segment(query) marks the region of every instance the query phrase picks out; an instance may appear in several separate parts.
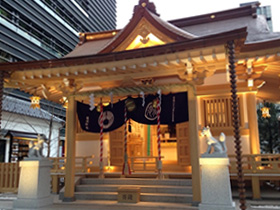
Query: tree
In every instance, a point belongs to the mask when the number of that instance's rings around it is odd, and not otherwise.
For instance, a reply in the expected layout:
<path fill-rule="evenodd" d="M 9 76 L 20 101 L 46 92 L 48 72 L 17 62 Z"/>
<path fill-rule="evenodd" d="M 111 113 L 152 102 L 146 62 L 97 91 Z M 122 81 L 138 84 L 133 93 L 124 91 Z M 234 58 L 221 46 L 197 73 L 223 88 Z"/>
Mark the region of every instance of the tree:
<path fill-rule="evenodd" d="M 264 103 L 259 105 L 258 110 L 257 108 L 258 122 L 259 134 L 261 150 L 262 153 L 271 153 L 271 154 L 280 152 L 280 143 L 279 124 L 278 117 L 280 113 L 280 107 L 277 105 L 273 103 L 266 102 Z M 269 114 L 270 116 L 265 117 L 264 115 L 263 117 L 262 108 L 265 107 L 269 108 Z"/>

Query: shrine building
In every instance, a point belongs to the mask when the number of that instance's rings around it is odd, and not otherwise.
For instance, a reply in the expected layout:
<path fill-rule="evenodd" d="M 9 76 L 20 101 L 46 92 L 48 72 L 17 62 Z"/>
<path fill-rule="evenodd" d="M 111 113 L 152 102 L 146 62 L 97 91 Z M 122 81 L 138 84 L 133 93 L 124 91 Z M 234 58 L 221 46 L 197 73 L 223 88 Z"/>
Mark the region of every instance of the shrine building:
<path fill-rule="evenodd" d="M 162 20 L 154 4 L 148 0 L 139 0 L 139 4 L 134 7 L 133 15 L 124 29 L 92 33 L 80 33 L 79 42 L 74 50 L 64 57 L 59 59 L 0 64 L 1 75 L 4 82 L 4 87 L 17 88 L 23 91 L 67 106 L 66 123 L 66 166 L 65 175 L 66 179 L 64 197 L 70 199 L 74 196 L 75 156 L 83 156 L 94 155 L 95 161 L 91 170 L 103 173 L 125 173 L 150 172 L 156 169 L 164 173 L 189 173 L 192 178 L 194 201 L 200 201 L 200 175 L 199 156 L 206 151 L 207 145 L 204 137 L 200 135 L 201 128 L 209 126 L 213 136 L 218 137 L 222 131 L 226 135 L 227 155 L 235 155 L 234 118 L 238 119 L 242 154 L 260 154 L 260 148 L 256 107 L 257 103 L 266 100 L 279 102 L 280 33 L 269 31 L 265 18 L 256 13 L 258 3 L 228 10 L 197 16 L 168 21 Z M 232 93 L 237 90 L 237 113 L 233 118 Z M 159 160 L 163 166 L 148 165 L 149 161 L 158 165 Z M 235 74 L 238 83 L 231 84 Z M 129 164 L 129 170 L 125 165 Z"/>

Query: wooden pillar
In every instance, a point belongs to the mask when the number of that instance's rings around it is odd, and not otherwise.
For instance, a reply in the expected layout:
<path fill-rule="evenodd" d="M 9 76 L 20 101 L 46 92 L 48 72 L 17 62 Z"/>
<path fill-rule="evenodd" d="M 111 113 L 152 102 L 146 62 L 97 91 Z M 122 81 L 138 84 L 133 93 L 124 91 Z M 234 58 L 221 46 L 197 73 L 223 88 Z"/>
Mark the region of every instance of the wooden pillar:
<path fill-rule="evenodd" d="M 260 144 L 259 140 L 258 121 L 257 117 L 256 98 L 256 94 L 255 92 L 251 92 L 246 94 L 247 105 L 248 119 L 249 128 L 250 142 L 250 150 L 251 154 L 260 154 Z"/>
<path fill-rule="evenodd" d="M 257 176 L 252 176 L 252 187 L 253 199 L 257 200 L 261 199 L 260 183 L 259 177 Z"/>
<path fill-rule="evenodd" d="M 51 176 L 52 180 L 52 193 L 58 194 L 59 192 L 59 176 L 57 175 L 53 175 Z"/>
<path fill-rule="evenodd" d="M 199 161 L 199 157 L 200 153 L 199 150 L 198 123 L 197 103 L 197 99 L 196 94 L 194 88 L 195 87 L 190 87 L 188 91 L 188 102 L 189 122 L 189 129 L 190 149 L 191 160 L 192 172 L 192 184 L 193 198 L 193 202 L 201 202 L 201 177 Z"/>
<path fill-rule="evenodd" d="M 250 150 L 251 154 L 260 154 L 260 145 L 259 138 L 258 121 L 257 117 L 256 98 L 256 94 L 255 92 L 251 92 L 246 94 L 247 105 L 248 119 L 249 130 L 250 140 Z M 258 176 L 252 176 L 252 182 L 251 180 L 252 187 L 253 199 L 261 199 L 260 185 L 260 181 Z"/>
<path fill-rule="evenodd" d="M 68 106 L 66 114 L 66 159 L 65 180 L 65 189 L 63 201 L 68 202 L 74 201 L 75 199 L 74 193 L 75 183 L 75 147 L 76 121 L 76 111 L 77 107 L 74 96 L 69 96 L 68 99 Z"/>

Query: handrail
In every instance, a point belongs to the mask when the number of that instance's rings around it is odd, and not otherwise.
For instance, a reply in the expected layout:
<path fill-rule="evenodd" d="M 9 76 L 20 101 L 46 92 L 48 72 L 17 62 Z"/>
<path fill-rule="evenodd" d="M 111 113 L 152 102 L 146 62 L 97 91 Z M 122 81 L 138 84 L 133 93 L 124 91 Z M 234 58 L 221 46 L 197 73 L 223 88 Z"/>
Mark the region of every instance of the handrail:
<path fill-rule="evenodd" d="M 93 163 L 94 155 L 90 156 L 77 156 L 75 159 L 75 168 L 76 173 L 79 172 L 84 172 L 82 173 L 88 172 L 90 171 L 90 167 L 93 167 Z M 53 165 L 51 169 L 51 173 L 64 173 L 65 169 L 66 161 L 66 157 L 50 157 L 52 158 L 48 158 L 53 162 Z"/>
<path fill-rule="evenodd" d="M 242 155 L 242 160 L 243 170 L 244 174 L 280 174 L 280 154 L 256 154 L 248 155 L 250 154 L 246 154 Z M 236 166 L 235 155 L 229 155 L 230 163 L 230 172 L 232 173 L 236 173 L 237 171 Z"/>
<path fill-rule="evenodd" d="M 159 157 L 157 156 L 131 156 L 127 158 L 130 160 L 130 165 L 131 171 L 139 170 L 152 171 L 157 171 L 157 164 L 159 160 Z M 144 165 L 139 169 L 140 168 L 135 168 L 135 165 Z M 148 168 L 147 166 L 149 165 L 153 167 Z M 164 156 L 161 156 L 161 158 L 164 158 Z M 151 162 L 150 160 L 151 158 Z"/>

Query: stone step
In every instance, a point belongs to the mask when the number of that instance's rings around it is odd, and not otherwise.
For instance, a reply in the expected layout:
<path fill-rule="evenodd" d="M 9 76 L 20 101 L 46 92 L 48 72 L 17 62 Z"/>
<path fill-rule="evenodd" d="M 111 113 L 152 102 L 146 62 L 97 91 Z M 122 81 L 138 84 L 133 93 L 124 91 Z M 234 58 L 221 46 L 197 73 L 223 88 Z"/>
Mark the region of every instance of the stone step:
<path fill-rule="evenodd" d="M 75 198 L 78 200 L 108 200 L 117 201 L 117 192 L 75 192 Z"/>
<path fill-rule="evenodd" d="M 192 183 L 191 179 L 165 179 L 161 180 L 155 179 L 150 179 L 130 178 L 127 179 L 125 178 L 116 179 L 112 178 L 107 179 L 89 178 L 85 178 L 83 179 L 82 179 L 80 184 L 83 185 L 98 185 L 98 184 L 102 185 L 106 184 L 107 185 L 115 184 L 120 185 L 156 185 L 175 186 L 190 186 L 193 184 Z"/>
<path fill-rule="evenodd" d="M 140 200 L 140 201 L 149 202 L 158 202 L 175 203 L 191 203 L 192 201 L 192 195 L 174 194 L 166 194 L 160 193 L 162 194 L 150 193 L 141 193 Z"/>
<path fill-rule="evenodd" d="M 166 193 L 187 194 L 192 194 L 192 187 L 190 186 L 174 186 L 150 185 L 138 185 L 136 186 L 141 188 L 141 193 Z M 118 188 L 122 186 L 123 185 L 114 184 L 116 185 L 77 185 L 76 188 L 76 192 L 117 192 Z M 126 185 L 126 187 L 135 187 L 135 185 Z"/>
<path fill-rule="evenodd" d="M 119 203 L 116 201 L 94 200 L 89 201 L 77 200 L 77 201 L 69 203 L 61 203 L 60 205 L 56 205 L 54 209 L 67 209 L 68 205 L 70 210 L 75 208 L 78 210 L 78 209 L 99 210 L 109 210 L 107 209 L 114 210 L 198 210 L 198 207 L 192 206 L 190 204 L 182 203 L 174 203 L 152 202 L 141 202 L 134 204 L 136 203 Z"/>
<path fill-rule="evenodd" d="M 153 193 L 141 193 L 140 197 L 140 201 L 147 202 L 156 202 L 175 203 L 191 203 L 192 201 L 192 195 L 173 194 Z M 75 198 L 78 200 L 106 200 L 117 201 L 117 192 L 75 192 Z"/>

